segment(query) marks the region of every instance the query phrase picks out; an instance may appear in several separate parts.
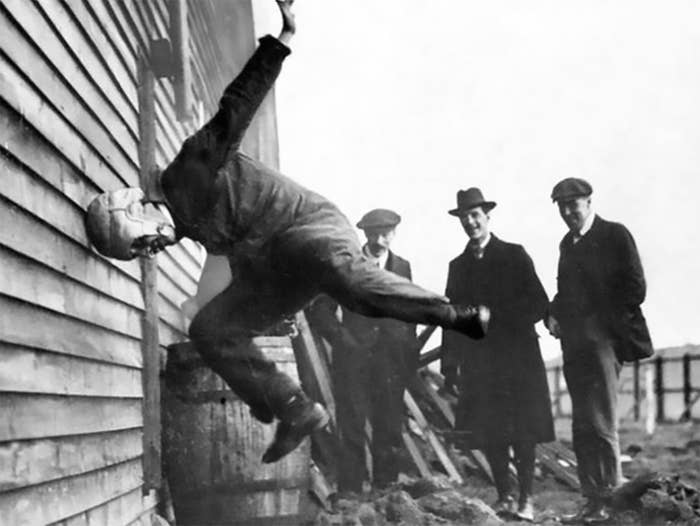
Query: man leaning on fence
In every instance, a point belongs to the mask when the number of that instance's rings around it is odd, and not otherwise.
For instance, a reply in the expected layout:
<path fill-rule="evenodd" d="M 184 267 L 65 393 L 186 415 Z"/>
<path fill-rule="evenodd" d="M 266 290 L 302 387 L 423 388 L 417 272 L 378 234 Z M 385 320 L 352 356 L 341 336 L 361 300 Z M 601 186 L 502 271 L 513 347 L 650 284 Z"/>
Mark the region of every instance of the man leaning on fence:
<path fill-rule="evenodd" d="M 652 356 L 653 350 L 648 330 L 640 308 L 646 293 L 645 279 L 639 255 L 633 237 L 623 225 L 605 220 L 593 212 L 591 196 L 593 189 L 587 181 L 568 177 L 554 186 L 551 196 L 569 230 L 561 241 L 556 295 L 551 304 L 547 324 L 551 334 L 561 340 L 564 372 L 572 403 L 572 432 L 580 482 L 586 503 L 577 513 L 562 518 L 564 523 L 601 523 L 610 519 L 608 501 L 611 493 L 621 479 L 616 411 L 618 380 L 622 363 Z"/>

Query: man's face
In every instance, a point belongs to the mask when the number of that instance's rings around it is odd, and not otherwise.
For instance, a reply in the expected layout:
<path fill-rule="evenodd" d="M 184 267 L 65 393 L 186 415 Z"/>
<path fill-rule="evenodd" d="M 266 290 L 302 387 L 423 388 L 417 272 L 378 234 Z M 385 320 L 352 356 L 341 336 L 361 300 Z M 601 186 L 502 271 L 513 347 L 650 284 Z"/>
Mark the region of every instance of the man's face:
<path fill-rule="evenodd" d="M 367 245 L 370 252 L 373 256 L 377 257 L 382 255 L 389 250 L 392 241 L 395 235 L 395 227 L 374 227 L 365 229 L 364 231 L 367 241 Z"/>
<path fill-rule="evenodd" d="M 577 197 L 564 200 L 560 200 L 557 202 L 560 214 L 562 218 L 570 230 L 577 233 L 581 231 L 586 220 L 589 216 L 591 212 L 591 197 Z"/>
<path fill-rule="evenodd" d="M 482 207 L 476 207 L 468 210 L 459 217 L 464 230 L 470 239 L 478 241 L 483 241 L 488 236 L 489 230 L 489 215 L 484 211 Z"/>

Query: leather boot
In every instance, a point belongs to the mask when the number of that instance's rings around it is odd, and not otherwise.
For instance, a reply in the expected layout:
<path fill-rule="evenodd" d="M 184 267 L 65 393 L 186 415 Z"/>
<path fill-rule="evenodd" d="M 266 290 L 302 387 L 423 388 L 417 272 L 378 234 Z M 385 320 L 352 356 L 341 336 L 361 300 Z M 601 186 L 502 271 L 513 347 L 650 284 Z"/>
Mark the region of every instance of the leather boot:
<path fill-rule="evenodd" d="M 453 305 L 456 317 L 453 322 L 451 329 L 462 333 L 473 339 L 481 339 L 486 335 L 490 318 L 490 310 L 484 306 L 476 306 Z"/>
<path fill-rule="evenodd" d="M 276 462 L 297 448 L 306 436 L 327 426 L 330 417 L 321 404 L 312 401 L 302 393 L 294 395 L 287 403 L 285 410 L 281 412 L 280 421 L 277 426 L 274 440 L 265 452 L 262 458 L 263 463 L 272 463 Z"/>

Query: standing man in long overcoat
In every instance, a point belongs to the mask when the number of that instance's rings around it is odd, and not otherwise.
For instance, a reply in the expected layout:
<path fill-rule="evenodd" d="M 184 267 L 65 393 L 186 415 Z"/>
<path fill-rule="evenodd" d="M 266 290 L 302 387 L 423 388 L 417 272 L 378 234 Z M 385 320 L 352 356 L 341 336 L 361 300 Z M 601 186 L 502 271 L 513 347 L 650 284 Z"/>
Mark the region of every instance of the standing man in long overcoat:
<path fill-rule="evenodd" d="M 484 450 L 492 470 L 499 494 L 495 509 L 502 514 L 515 514 L 523 520 L 533 520 L 534 512 L 532 493 L 536 443 L 554 440 L 554 432 L 546 374 L 534 325 L 545 316 L 548 299 L 530 258 L 522 246 L 502 241 L 489 231 L 489 212 L 496 206 L 495 202 L 485 200 L 479 188 L 470 188 L 457 194 L 458 207 L 448 213 L 458 217 L 469 238 L 465 251 L 450 263 L 446 291 L 450 300 L 485 306 L 491 311 L 489 333 L 482 341 L 472 341 L 452 331 L 444 331 L 442 367 L 448 389 L 456 387 L 460 391 L 456 428 L 464 433 L 467 448 Z M 517 508 L 511 493 L 508 467 L 510 446 L 514 450 L 520 490 Z"/>
<path fill-rule="evenodd" d="M 565 523 L 604 523 L 610 521 L 609 496 L 621 480 L 617 423 L 617 394 L 619 374 L 623 362 L 632 361 L 652 356 L 653 348 L 648 329 L 640 307 L 646 296 L 646 282 L 639 254 L 633 237 L 624 225 L 606 220 L 595 214 L 592 204 L 592 187 L 587 181 L 577 178 L 567 178 L 554 185 L 551 196 L 569 230 L 561 241 L 557 281 L 557 293 L 551 304 L 547 324 L 552 335 L 561 340 L 564 372 L 572 404 L 572 435 L 582 493 L 586 499 L 585 505 L 576 513 L 562 518 Z"/>

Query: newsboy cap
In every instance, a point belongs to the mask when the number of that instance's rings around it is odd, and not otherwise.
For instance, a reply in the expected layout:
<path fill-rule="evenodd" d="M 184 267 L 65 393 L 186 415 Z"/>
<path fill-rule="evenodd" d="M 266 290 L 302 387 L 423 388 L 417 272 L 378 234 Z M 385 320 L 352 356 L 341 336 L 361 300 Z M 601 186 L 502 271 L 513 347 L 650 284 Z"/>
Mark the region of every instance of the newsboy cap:
<path fill-rule="evenodd" d="M 401 216 L 392 210 L 384 209 L 373 209 L 365 214 L 359 221 L 356 226 L 361 229 L 388 227 L 393 227 L 399 224 L 401 220 Z"/>
<path fill-rule="evenodd" d="M 496 207 L 496 202 L 492 201 L 486 201 L 480 189 L 475 187 L 472 187 L 466 190 L 459 190 L 457 194 L 457 208 L 448 211 L 449 214 L 456 216 L 464 215 L 467 211 L 476 207 L 482 207 L 485 213 Z"/>
<path fill-rule="evenodd" d="M 553 202 L 566 199 L 570 199 L 578 197 L 586 197 L 591 195 L 593 191 L 592 186 L 585 180 L 578 178 L 566 178 L 554 185 L 551 196 Z"/>

